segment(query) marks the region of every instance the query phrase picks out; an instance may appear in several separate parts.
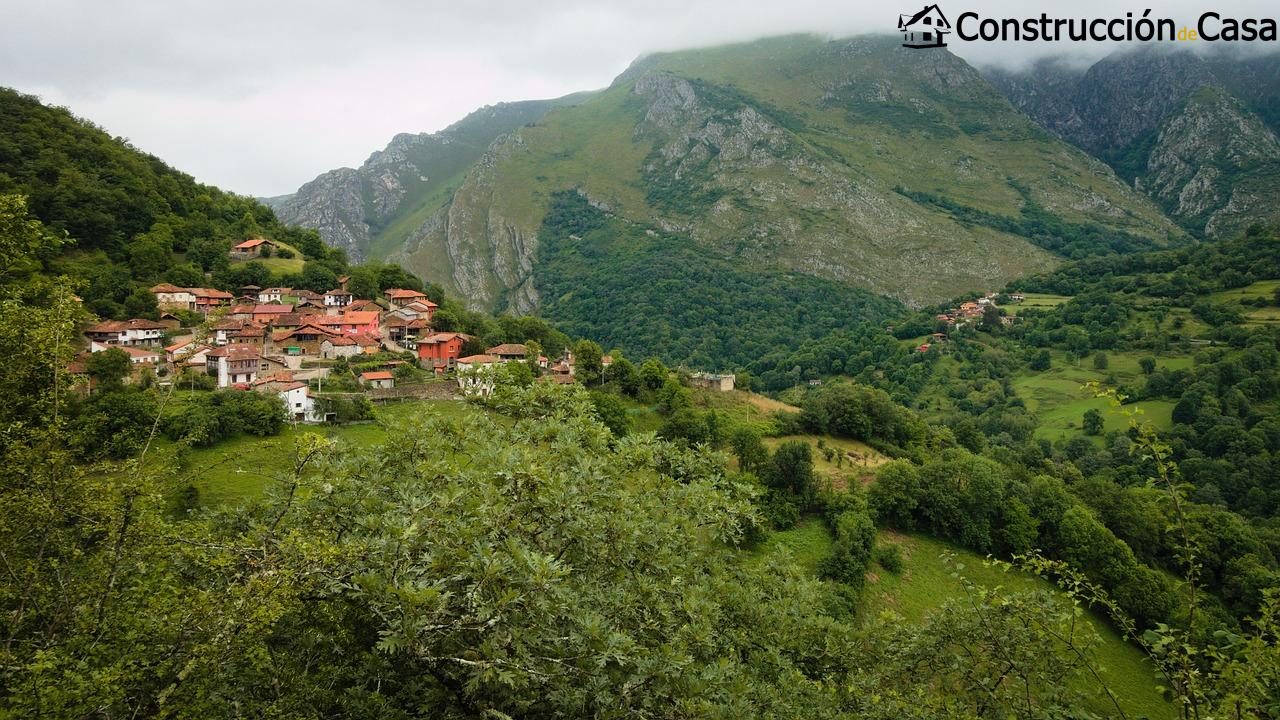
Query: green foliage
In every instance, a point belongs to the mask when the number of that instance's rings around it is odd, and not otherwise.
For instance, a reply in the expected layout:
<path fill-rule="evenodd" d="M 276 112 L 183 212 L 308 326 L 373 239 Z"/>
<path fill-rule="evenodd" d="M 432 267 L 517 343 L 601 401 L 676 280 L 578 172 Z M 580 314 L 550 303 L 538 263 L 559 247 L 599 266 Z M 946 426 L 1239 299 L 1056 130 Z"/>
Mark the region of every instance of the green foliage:
<path fill-rule="evenodd" d="M 1034 201 L 1028 189 L 1010 181 L 1011 185 L 1022 197 L 1021 217 L 1017 219 L 980 210 L 934 194 L 897 187 L 895 191 L 915 202 L 945 210 L 962 225 L 976 225 L 1027 238 L 1040 247 L 1068 258 L 1078 259 L 1094 255 L 1106 255 L 1116 253 L 1135 253 L 1159 249 L 1161 245 L 1147 238 L 1092 223 L 1073 223 L 1051 213 Z"/>
<path fill-rule="evenodd" d="M 898 574 L 902 571 L 903 565 L 903 558 L 901 546 L 895 543 L 884 543 L 876 545 L 873 555 L 876 563 L 880 565 L 883 569 L 891 573 Z"/>
<path fill-rule="evenodd" d="M 689 240 L 662 234 L 648 235 L 644 230 L 602 213 L 575 192 L 557 192 L 542 224 L 533 276 L 544 301 L 542 313 L 571 335 L 594 338 L 606 347 L 618 347 L 628 354 L 655 354 L 667 362 L 680 361 L 699 368 L 712 369 L 745 365 L 779 347 L 822 336 L 838 328 L 855 326 L 901 311 L 897 303 L 845 285 L 714 258 Z"/>
<path fill-rule="evenodd" d="M 90 354 L 85 363 L 86 371 L 90 377 L 98 383 L 100 387 L 112 388 L 120 385 L 132 372 L 132 362 L 129 354 L 119 348 L 112 347 L 100 352 Z"/>
<path fill-rule="evenodd" d="M 1102 433 L 1104 422 L 1101 412 L 1096 409 L 1090 409 L 1085 412 L 1083 417 L 1082 424 L 1083 432 L 1087 435 L 1096 436 Z"/>
<path fill-rule="evenodd" d="M 261 437 L 277 435 L 286 424 L 286 412 L 283 402 L 273 393 L 263 393 L 232 390 L 220 390 L 210 393 L 195 394 L 167 409 L 161 421 L 162 430 L 171 440 L 182 441 L 197 447 L 209 446 L 242 433 Z"/>

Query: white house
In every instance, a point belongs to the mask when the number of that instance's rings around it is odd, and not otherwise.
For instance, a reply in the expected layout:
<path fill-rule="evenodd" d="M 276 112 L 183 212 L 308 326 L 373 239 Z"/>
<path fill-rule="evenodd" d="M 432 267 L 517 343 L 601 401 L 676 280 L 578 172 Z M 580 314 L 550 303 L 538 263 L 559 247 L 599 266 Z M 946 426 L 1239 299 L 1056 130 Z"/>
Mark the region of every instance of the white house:
<path fill-rule="evenodd" d="M 85 336 L 92 342 L 108 345 L 133 346 L 159 344 L 167 327 L 159 323 L 143 319 L 132 319 L 125 321 L 104 321 L 84 329 Z"/>
<path fill-rule="evenodd" d="M 258 302 L 263 304 L 274 303 L 281 303 L 284 297 L 293 294 L 292 289 L 288 288 L 265 288 L 258 293 Z"/>
<path fill-rule="evenodd" d="M 345 290 L 339 289 L 326 292 L 323 296 L 323 304 L 327 307 L 345 307 L 351 303 L 353 295 Z"/>
<path fill-rule="evenodd" d="M 156 296 L 157 304 L 165 308 L 177 308 L 191 310 L 195 310 L 196 296 L 192 289 L 178 287 L 171 284 L 163 283 L 152 287 L 150 291 Z"/>
<path fill-rule="evenodd" d="M 303 382 L 293 382 L 276 388 L 277 394 L 283 401 L 290 418 L 296 422 L 322 422 L 324 418 L 314 397 L 310 395 L 308 385 Z"/>

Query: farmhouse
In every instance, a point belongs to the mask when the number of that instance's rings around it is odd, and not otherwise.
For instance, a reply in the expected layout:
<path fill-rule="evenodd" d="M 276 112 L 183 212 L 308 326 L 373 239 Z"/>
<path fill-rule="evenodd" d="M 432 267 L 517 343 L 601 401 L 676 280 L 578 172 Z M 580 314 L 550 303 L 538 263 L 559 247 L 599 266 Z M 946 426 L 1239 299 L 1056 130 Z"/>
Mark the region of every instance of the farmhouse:
<path fill-rule="evenodd" d="M 121 346 L 128 346 L 157 344 L 161 341 L 166 328 L 159 323 L 144 319 L 133 319 L 125 321 L 106 321 L 90 326 L 84 330 L 85 336 L 92 342 L 104 345 Z"/>
<path fill-rule="evenodd" d="M 696 387 L 706 388 L 722 392 L 728 392 L 733 390 L 735 386 L 736 376 L 731 374 L 718 374 L 702 372 L 694 372 L 690 378 L 690 384 Z"/>
<path fill-rule="evenodd" d="M 336 359 L 342 357 L 351 357 L 362 353 L 363 349 L 352 336 L 344 335 L 333 335 L 322 340 L 319 346 L 320 357 L 324 359 Z"/>
<path fill-rule="evenodd" d="M 318 325 L 339 332 L 349 334 L 367 334 L 376 336 L 380 335 L 379 313 L 375 311 L 349 311 L 340 315 L 334 316 L 316 317 L 313 322 Z"/>
<path fill-rule="evenodd" d="M 161 308 L 195 310 L 196 296 L 191 289 L 179 287 L 166 283 L 153 286 L 150 290 L 156 297 L 157 303 Z"/>
<path fill-rule="evenodd" d="M 256 238 L 244 241 L 232 247 L 229 254 L 234 259 L 250 259 L 260 256 L 265 248 L 276 248 L 275 242 L 271 240 L 263 238 Z"/>
<path fill-rule="evenodd" d="M 342 308 L 348 306 L 352 301 L 353 295 L 344 289 L 326 291 L 323 296 L 323 306 L 330 307 Z"/>
<path fill-rule="evenodd" d="M 360 379 L 361 383 L 367 387 L 378 389 L 389 389 L 394 387 L 394 378 L 392 372 L 388 371 L 372 371 L 361 374 Z"/>
<path fill-rule="evenodd" d="M 229 306 L 234 298 L 230 293 L 214 289 L 206 288 L 192 288 L 191 291 L 195 297 L 195 302 L 194 309 L 199 312 L 206 315 L 215 309 L 220 307 Z"/>
<path fill-rule="evenodd" d="M 384 295 L 389 304 L 392 308 L 402 307 L 414 302 L 419 302 L 430 303 L 425 294 L 419 291 L 395 288 L 385 290 Z"/>
<path fill-rule="evenodd" d="M 433 366 L 448 366 L 461 357 L 462 348 L 466 341 L 471 340 L 471 336 L 462 333 L 447 332 L 443 333 L 433 333 L 424 338 L 420 338 L 417 343 L 417 351 L 420 362 L 424 367 Z"/>
<path fill-rule="evenodd" d="M 486 354 L 497 358 L 499 362 L 520 361 L 525 360 L 527 353 L 527 347 L 522 344 L 506 343 L 486 349 Z"/>
<path fill-rule="evenodd" d="M 283 301 L 285 297 L 293 295 L 294 291 L 290 288 L 273 287 L 261 290 L 257 295 L 258 302 L 263 304 L 270 303 L 279 303 Z"/>

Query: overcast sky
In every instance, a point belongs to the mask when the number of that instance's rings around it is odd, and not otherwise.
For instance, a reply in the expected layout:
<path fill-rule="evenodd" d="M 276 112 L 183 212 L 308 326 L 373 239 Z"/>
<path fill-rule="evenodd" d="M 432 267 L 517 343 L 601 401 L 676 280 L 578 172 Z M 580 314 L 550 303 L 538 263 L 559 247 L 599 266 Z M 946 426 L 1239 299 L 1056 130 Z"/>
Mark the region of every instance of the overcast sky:
<path fill-rule="evenodd" d="M 501 101 L 549 97 L 605 86 L 639 54 L 794 32 L 814 32 L 834 36 L 893 31 L 899 13 L 919 10 L 920 0 L 862 4 L 847 0 L 647 0 L 632 2 L 569 0 L 413 0 L 377 2 L 185 0 L 0 0 L 0 83 L 40 96 L 47 102 L 63 105 L 200 179 L 240 193 L 263 196 L 287 193 L 326 169 L 357 165 L 398 132 L 437 131 L 480 106 Z M 940 0 L 949 16 L 971 9 L 989 17 L 1028 17 L 1045 10 L 1062 18 L 1069 7 L 1073 17 L 1116 17 L 1146 9 L 1191 24 L 1203 9 L 1241 17 L 1274 17 L 1274 1 L 1179 0 L 1127 7 L 1108 0 L 1079 0 L 1069 3 Z M 1022 62 L 1031 54 L 1066 51 L 1066 45 L 1002 47 L 952 42 L 951 49 L 972 62 Z M 1098 56 L 1105 47 L 1075 48 Z"/>

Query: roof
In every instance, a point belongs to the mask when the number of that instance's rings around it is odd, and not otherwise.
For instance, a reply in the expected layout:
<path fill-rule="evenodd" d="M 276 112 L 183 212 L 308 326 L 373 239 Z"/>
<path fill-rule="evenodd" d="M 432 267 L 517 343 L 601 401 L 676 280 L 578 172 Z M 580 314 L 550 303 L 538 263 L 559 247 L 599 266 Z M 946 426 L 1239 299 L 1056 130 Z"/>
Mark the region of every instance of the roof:
<path fill-rule="evenodd" d="M 233 306 L 229 312 L 234 315 L 237 314 L 252 314 L 256 305 L 252 304 L 241 304 L 239 305 Z"/>
<path fill-rule="evenodd" d="M 898 29 L 905 29 L 918 22 L 919 20 L 932 11 L 936 12 L 943 23 L 934 27 L 951 28 L 950 24 L 942 13 L 937 4 L 927 5 L 924 8 L 907 19 L 905 15 L 900 15 Z"/>
<path fill-rule="evenodd" d="M 442 332 L 440 333 L 434 333 L 424 338 L 419 340 L 419 343 L 427 343 L 431 344 L 445 342 L 455 339 L 467 340 L 471 339 L 471 336 L 457 332 Z"/>
<path fill-rule="evenodd" d="M 460 364 L 490 364 L 500 362 L 500 358 L 486 354 L 480 354 L 459 358 L 456 362 Z"/>
<path fill-rule="evenodd" d="M 126 321 L 118 321 L 110 320 L 101 322 L 84 329 L 85 333 L 117 332 L 128 330 L 161 330 L 166 329 L 166 326 L 156 322 L 144 319 L 131 319 Z"/>
<path fill-rule="evenodd" d="M 353 312 L 348 312 L 338 316 L 331 316 L 323 318 L 319 323 L 325 325 L 366 325 L 378 322 L 379 313 L 375 311 L 355 311 Z"/>
<path fill-rule="evenodd" d="M 210 298 L 232 300 L 234 297 L 231 293 L 215 289 L 207 288 L 190 288 L 189 291 L 193 293 L 198 298 Z"/>
<path fill-rule="evenodd" d="M 388 380 L 393 379 L 393 374 L 389 371 L 373 371 L 364 373 L 360 376 L 362 380 Z"/>
<path fill-rule="evenodd" d="M 234 249 L 251 249 L 261 245 L 270 243 L 272 241 L 262 238 L 257 238 L 244 241 L 234 246 Z"/>
<path fill-rule="evenodd" d="M 336 335 L 325 340 L 335 346 L 349 346 L 358 344 L 352 336 L 344 335 Z"/>
<path fill-rule="evenodd" d="M 287 392 L 301 388 L 306 388 L 308 384 L 298 381 L 294 381 L 278 388 L 277 387 L 277 392 Z"/>
<path fill-rule="evenodd" d="M 380 346 L 382 341 L 366 333 L 360 333 L 352 336 L 355 343 L 365 347 Z"/>
<path fill-rule="evenodd" d="M 262 287 L 251 284 L 247 285 L 241 286 L 240 290 L 261 290 Z"/>
<path fill-rule="evenodd" d="M 218 348 L 208 353 L 209 357 L 227 357 L 232 360 L 240 360 L 261 357 L 257 347 L 244 344 L 238 345 L 229 345 Z"/>
<path fill-rule="evenodd" d="M 343 289 L 336 289 L 325 292 L 324 295 L 331 296 L 350 296 L 353 294 Z"/>
<path fill-rule="evenodd" d="M 432 302 L 424 297 L 425 298 L 418 299 L 405 305 L 403 309 L 425 310 L 429 310 L 439 307 L 436 303 Z"/>
<path fill-rule="evenodd" d="M 336 332 L 312 323 L 308 323 L 298 327 L 275 332 L 272 336 L 272 342 L 278 342 L 302 334 L 320 334 L 331 337 L 337 335 Z"/>
<path fill-rule="evenodd" d="M 385 290 L 385 296 L 392 299 L 403 299 L 426 298 L 425 294 L 419 291 L 407 289 L 395 288 Z"/>
<path fill-rule="evenodd" d="M 150 291 L 154 293 L 171 293 L 188 292 L 188 290 L 168 283 L 161 283 L 150 288 Z"/>
<path fill-rule="evenodd" d="M 175 343 L 164 348 L 166 352 L 174 352 L 194 343 L 195 342 L 193 338 L 189 338 Z"/>
<path fill-rule="evenodd" d="M 504 355 L 515 355 L 524 356 L 527 351 L 526 346 L 522 344 L 504 343 L 486 350 L 486 354 L 503 356 Z"/>
<path fill-rule="evenodd" d="M 284 314 L 293 312 L 293 305 L 289 304 L 261 304 L 256 306 L 252 309 L 254 314 Z"/>
<path fill-rule="evenodd" d="M 250 383 L 254 386 L 276 382 L 293 382 L 293 375 L 291 371 L 284 371 L 260 377 Z"/>
<path fill-rule="evenodd" d="M 277 294 L 293 294 L 293 290 L 291 288 L 279 287 L 269 287 L 271 288 L 266 288 L 261 291 L 262 293 Z"/>
<path fill-rule="evenodd" d="M 152 349 L 147 349 L 131 346 L 121 346 L 117 348 L 122 350 L 131 356 L 136 357 L 157 357 L 161 354 L 160 351 Z"/>

